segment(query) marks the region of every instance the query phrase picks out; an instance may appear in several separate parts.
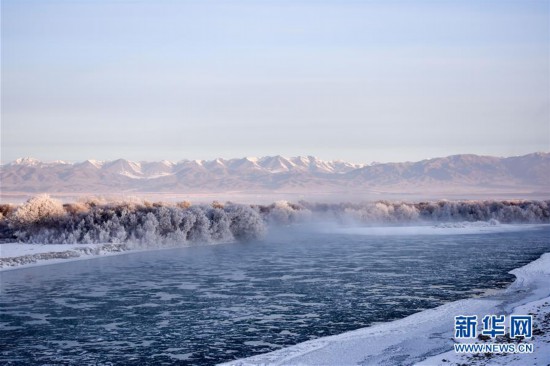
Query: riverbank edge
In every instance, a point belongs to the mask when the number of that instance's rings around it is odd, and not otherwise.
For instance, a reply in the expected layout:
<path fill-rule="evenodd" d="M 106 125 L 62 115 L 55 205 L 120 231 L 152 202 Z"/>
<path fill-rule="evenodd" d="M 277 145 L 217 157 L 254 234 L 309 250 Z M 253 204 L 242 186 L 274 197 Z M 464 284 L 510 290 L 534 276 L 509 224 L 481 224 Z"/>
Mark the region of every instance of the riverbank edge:
<path fill-rule="evenodd" d="M 525 265 L 508 272 L 516 276 L 515 281 L 506 288 L 484 297 L 459 300 L 413 314 L 405 318 L 327 337 L 320 338 L 271 352 L 220 364 L 226 366 L 275 365 L 410 365 L 414 364 L 421 365 L 546 365 L 550 355 L 550 252 L 542 255 L 537 259 Z M 456 354 L 453 350 L 453 344 L 458 342 L 454 337 L 454 315 L 477 315 L 478 319 L 491 314 L 512 314 L 532 314 L 536 334 L 529 342 L 534 345 L 534 354 Z M 474 343 L 473 339 L 463 343 Z"/>
<path fill-rule="evenodd" d="M 181 248 L 188 248 L 194 246 L 206 244 L 172 245 L 153 247 L 134 247 L 125 243 L 115 244 L 111 243 L 95 244 L 31 244 L 9 243 L 0 244 L 0 273 L 7 271 L 16 270 L 48 265 L 52 265 L 76 261 L 96 259 L 111 256 L 137 253 L 141 252 L 163 250 L 171 250 Z M 1 249 L 5 245 L 19 245 L 35 246 L 44 250 L 36 253 L 12 256 L 4 256 Z M 227 244 L 228 242 L 207 243 L 206 245 L 212 245 Z M 64 247 L 63 250 L 51 251 L 51 247 L 59 248 Z"/>

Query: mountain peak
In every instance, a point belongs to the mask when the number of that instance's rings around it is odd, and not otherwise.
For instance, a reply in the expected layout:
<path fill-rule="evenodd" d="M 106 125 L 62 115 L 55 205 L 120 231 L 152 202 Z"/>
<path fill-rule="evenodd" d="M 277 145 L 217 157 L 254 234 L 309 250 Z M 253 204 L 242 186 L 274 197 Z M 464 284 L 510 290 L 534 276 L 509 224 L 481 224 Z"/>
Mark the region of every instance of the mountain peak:
<path fill-rule="evenodd" d="M 12 165 L 16 165 L 33 166 L 39 165 L 42 162 L 32 157 L 22 157 L 24 158 L 19 158 L 12 162 Z"/>
<path fill-rule="evenodd" d="M 100 168 L 103 164 L 103 162 L 93 159 L 89 159 L 84 162 L 84 163 L 95 166 L 96 168 Z"/>

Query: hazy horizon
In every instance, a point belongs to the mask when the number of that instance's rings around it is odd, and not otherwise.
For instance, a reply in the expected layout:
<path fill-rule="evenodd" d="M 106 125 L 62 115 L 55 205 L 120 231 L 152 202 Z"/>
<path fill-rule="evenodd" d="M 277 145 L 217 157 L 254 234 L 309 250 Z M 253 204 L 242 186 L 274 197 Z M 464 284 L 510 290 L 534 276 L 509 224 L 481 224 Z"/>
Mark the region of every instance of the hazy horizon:
<path fill-rule="evenodd" d="M 151 160 L 205 159 L 276 155 L 290 156 L 313 155 L 321 159 L 360 162 L 413 161 L 462 153 L 497 156 L 523 155 L 534 151 L 550 151 L 550 21 L 549 4 L 545 1 L 378 1 L 270 0 L 259 3 L 248 0 L 218 1 L 154 1 L 102 0 L 94 1 L 6 0 L 2 2 L 2 88 L 1 161 L 5 163 L 27 155 L 42 160 L 112 160 L 122 157 L 132 161 Z"/>

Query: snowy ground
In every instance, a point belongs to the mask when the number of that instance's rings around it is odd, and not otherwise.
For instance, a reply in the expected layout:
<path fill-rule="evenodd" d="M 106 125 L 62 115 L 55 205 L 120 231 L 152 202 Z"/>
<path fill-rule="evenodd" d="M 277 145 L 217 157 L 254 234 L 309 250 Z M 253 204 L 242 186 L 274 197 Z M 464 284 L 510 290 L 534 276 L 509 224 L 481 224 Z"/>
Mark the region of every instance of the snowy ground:
<path fill-rule="evenodd" d="M 394 365 L 398 364 L 445 365 L 549 365 L 550 358 L 550 252 L 537 260 L 523 267 L 510 271 L 518 278 L 508 289 L 483 298 L 467 299 L 446 304 L 437 308 L 424 311 L 390 323 L 384 323 L 334 336 L 317 339 L 269 353 L 231 362 L 225 365 Z M 534 354 L 496 355 L 457 355 L 453 350 L 454 315 L 478 315 L 478 319 L 487 314 L 513 314 L 534 314 L 534 335 L 531 341 L 534 345 Z"/>
<path fill-rule="evenodd" d="M 51 264 L 73 260 L 89 259 L 97 256 L 118 254 L 129 250 L 124 244 L 35 244 L 13 243 L 2 243 L 0 246 L 0 271 L 6 270 L 47 264 Z"/>
<path fill-rule="evenodd" d="M 63 252 L 69 250 L 84 248 L 91 248 L 96 247 L 99 245 L 89 244 L 35 244 L 13 243 L 8 243 L 4 244 L 0 244 L 0 258 L 12 257 L 16 257 L 35 254 L 53 252 Z"/>
<path fill-rule="evenodd" d="M 508 291 L 522 292 L 522 286 L 531 287 L 532 291 L 524 301 L 517 301 L 520 305 L 512 304 L 510 314 L 527 315 L 533 315 L 533 339 L 526 341 L 534 344 L 534 352 L 526 354 L 458 354 L 453 351 L 448 352 L 431 357 L 418 364 L 423 366 L 436 365 L 508 365 L 512 366 L 537 365 L 542 365 L 546 366 L 550 364 L 550 253 L 546 253 L 538 260 L 518 269 L 511 271 L 512 274 L 516 275 L 517 279 Z M 475 343 L 483 343 L 481 340 Z"/>

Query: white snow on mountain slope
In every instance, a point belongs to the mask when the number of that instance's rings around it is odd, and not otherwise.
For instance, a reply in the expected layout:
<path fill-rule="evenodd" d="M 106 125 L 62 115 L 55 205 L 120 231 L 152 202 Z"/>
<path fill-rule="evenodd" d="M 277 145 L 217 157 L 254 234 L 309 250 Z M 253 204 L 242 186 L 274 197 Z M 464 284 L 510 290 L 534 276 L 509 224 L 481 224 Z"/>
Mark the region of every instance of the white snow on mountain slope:
<path fill-rule="evenodd" d="M 31 166 L 35 166 L 41 164 L 42 162 L 38 160 L 31 157 L 22 157 L 24 158 L 19 158 L 8 164 L 11 165 L 16 165 Z"/>
<path fill-rule="evenodd" d="M 312 156 L 301 156 L 288 158 L 280 156 L 269 156 L 260 158 L 248 157 L 239 159 L 183 160 L 176 163 L 167 161 L 155 162 L 134 162 L 123 159 L 103 162 L 91 160 L 78 163 L 54 162 L 45 163 L 31 158 L 25 158 L 0 166 L 0 179 L 2 183 L 2 194 L 47 192 L 54 193 L 88 192 L 94 194 L 112 193 L 113 186 L 122 191 L 171 193 L 240 192 L 279 192 L 310 195 L 317 193 L 337 195 L 357 194 L 374 196 L 384 193 L 401 193 L 448 198 L 455 196 L 462 198 L 475 198 L 479 195 L 495 194 L 508 198 L 529 197 L 544 198 L 550 196 L 550 153 L 536 153 L 519 157 L 501 158 L 470 155 L 458 155 L 415 162 L 368 165 L 337 161 L 325 161 Z"/>
<path fill-rule="evenodd" d="M 148 171 L 162 170 L 164 172 L 180 165 L 186 165 L 192 162 L 196 165 L 201 166 L 222 166 L 226 168 L 238 170 L 243 167 L 259 169 L 276 173 L 286 171 L 300 169 L 305 170 L 331 172 L 344 172 L 366 166 L 363 164 L 357 164 L 340 161 L 325 161 L 312 156 L 287 158 L 280 156 L 266 156 L 261 158 L 253 157 L 249 157 L 234 159 L 226 159 L 218 158 L 211 160 L 182 160 L 176 163 L 167 160 L 163 160 L 159 162 L 151 162 L 145 161 L 135 162 L 123 159 L 119 159 L 112 161 L 101 161 L 90 159 L 83 162 L 73 163 L 60 160 L 49 162 L 45 162 L 29 157 L 16 159 L 15 161 L 4 165 L 34 166 L 45 165 L 71 165 L 90 164 L 107 171 L 118 173 L 129 172 L 147 174 Z"/>
<path fill-rule="evenodd" d="M 114 161 L 105 163 L 101 168 L 104 172 L 108 173 L 112 173 L 124 175 L 141 176 L 143 175 L 141 168 L 141 163 L 132 162 L 124 159 L 119 159 Z"/>
<path fill-rule="evenodd" d="M 270 172 L 275 173 L 287 172 L 290 171 L 296 167 L 296 164 L 292 162 L 292 161 L 281 156 L 276 156 L 272 157 L 264 157 L 259 160 L 259 165 L 266 169 Z"/>

